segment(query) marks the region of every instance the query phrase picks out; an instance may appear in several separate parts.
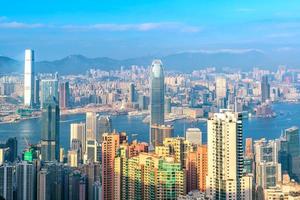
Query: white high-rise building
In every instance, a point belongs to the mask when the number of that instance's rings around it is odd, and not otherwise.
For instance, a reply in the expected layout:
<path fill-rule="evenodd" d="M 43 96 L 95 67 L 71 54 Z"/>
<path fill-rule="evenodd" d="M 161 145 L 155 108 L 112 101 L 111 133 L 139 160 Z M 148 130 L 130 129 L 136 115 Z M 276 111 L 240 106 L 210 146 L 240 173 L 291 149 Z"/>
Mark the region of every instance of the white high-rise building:
<path fill-rule="evenodd" d="M 72 141 L 76 139 L 80 141 L 82 146 L 83 153 L 85 152 L 86 138 L 86 128 L 85 123 L 73 123 L 71 124 L 70 125 L 70 147 L 72 147 Z"/>
<path fill-rule="evenodd" d="M 187 140 L 191 143 L 195 145 L 201 145 L 202 143 L 202 133 L 200 129 L 198 128 L 188 128 L 186 131 L 186 140 Z"/>
<path fill-rule="evenodd" d="M 220 113 L 216 113 L 207 121 L 208 139 L 208 174 L 206 178 L 207 190 L 207 195 L 212 199 L 236 200 L 241 199 L 241 181 L 243 166 L 242 125 L 242 115 L 238 113 L 235 113 L 230 110 L 221 110 Z"/>
<path fill-rule="evenodd" d="M 216 85 L 216 95 L 217 99 L 226 98 L 227 94 L 227 83 L 225 78 L 223 77 L 216 77 L 216 81 L 215 79 Z"/>
<path fill-rule="evenodd" d="M 25 56 L 24 75 L 24 106 L 29 107 L 33 106 L 34 98 L 34 51 L 30 49 L 26 49 L 25 52 Z"/>

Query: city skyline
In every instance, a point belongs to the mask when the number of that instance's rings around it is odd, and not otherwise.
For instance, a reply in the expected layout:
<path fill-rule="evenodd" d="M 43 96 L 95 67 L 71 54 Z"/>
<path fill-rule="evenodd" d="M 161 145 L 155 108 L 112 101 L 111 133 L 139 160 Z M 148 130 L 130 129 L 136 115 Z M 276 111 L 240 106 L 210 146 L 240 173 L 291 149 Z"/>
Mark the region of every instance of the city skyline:
<path fill-rule="evenodd" d="M 300 3 L 294 0 L 240 1 L 195 1 L 168 0 L 154 1 L 146 0 L 138 1 L 84 1 L 31 0 L 24 2 L 0 3 L 0 183 L 0 199 L 15 200 L 136 200 L 300 200 L 300 67 L 300 23 Z"/>

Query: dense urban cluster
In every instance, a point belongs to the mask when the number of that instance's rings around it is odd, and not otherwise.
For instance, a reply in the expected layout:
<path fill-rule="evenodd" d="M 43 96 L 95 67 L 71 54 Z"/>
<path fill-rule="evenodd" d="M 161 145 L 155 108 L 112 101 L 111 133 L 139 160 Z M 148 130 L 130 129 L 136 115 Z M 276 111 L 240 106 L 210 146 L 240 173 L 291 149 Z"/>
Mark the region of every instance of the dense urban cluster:
<path fill-rule="evenodd" d="M 0 145 L 0 197 L 9 200 L 15 199 L 22 200 L 71 199 L 85 200 L 170 199 L 253 200 L 276 199 L 293 200 L 300 199 L 300 140 L 298 127 L 294 126 L 284 130 L 281 137 L 272 140 L 243 138 L 243 119 L 254 117 L 274 117 L 281 113 L 275 113 L 271 106 L 273 102 L 297 102 L 300 97 L 297 87 L 300 81 L 300 70 L 286 69 L 283 65 L 276 71 L 261 70 L 256 68 L 249 72 L 217 72 L 213 67 L 186 74 L 174 71 L 164 71 L 161 60 L 154 60 L 150 67 L 134 66 L 129 69 L 122 68 L 116 71 L 104 71 L 92 69 L 83 75 L 36 74 L 34 64 L 34 51 L 26 49 L 24 75 L 2 75 L 0 82 L 0 122 L 5 123 L 36 117 L 41 117 L 42 127 L 40 134 L 40 143 L 27 145 L 23 152 L 18 152 L 17 138 L 10 138 Z M 132 116 L 139 115 L 144 116 L 144 122 L 149 124 L 149 141 L 129 140 L 128 133 L 114 131 L 111 115 L 124 115 Z M 60 135 L 60 115 L 70 115 L 75 113 L 86 113 L 85 121 L 71 124 L 69 148 L 65 149 L 61 146 Z M 172 122 L 181 119 L 207 122 L 207 143 L 203 141 L 202 129 L 190 127 L 186 129 L 183 137 L 175 136 Z"/>

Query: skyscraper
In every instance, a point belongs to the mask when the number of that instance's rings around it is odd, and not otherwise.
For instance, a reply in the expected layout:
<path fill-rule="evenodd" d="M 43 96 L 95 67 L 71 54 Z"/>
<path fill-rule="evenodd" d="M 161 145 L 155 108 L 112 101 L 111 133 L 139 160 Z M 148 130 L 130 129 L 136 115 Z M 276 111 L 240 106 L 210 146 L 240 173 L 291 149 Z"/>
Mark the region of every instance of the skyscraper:
<path fill-rule="evenodd" d="M 217 99 L 226 98 L 227 96 L 227 83 L 225 78 L 220 76 L 221 77 L 216 77 L 216 97 Z"/>
<path fill-rule="evenodd" d="M 57 101 L 53 98 L 49 98 L 48 101 L 44 103 L 44 107 L 42 111 L 42 128 L 41 143 L 42 147 L 41 150 L 42 160 L 47 161 L 55 161 L 53 160 L 59 161 L 60 148 L 59 135 L 60 137 L 59 130 L 60 114 L 59 107 Z"/>
<path fill-rule="evenodd" d="M 28 107 L 32 107 L 33 106 L 34 98 L 34 58 L 34 51 L 30 49 L 26 49 L 25 52 L 25 57 L 24 76 L 24 106 Z"/>
<path fill-rule="evenodd" d="M 6 143 L 6 147 L 8 148 L 8 152 L 7 159 L 9 162 L 14 162 L 17 158 L 18 153 L 17 150 L 18 150 L 17 145 L 17 141 L 16 137 L 12 138 L 9 138 Z"/>
<path fill-rule="evenodd" d="M 87 112 L 86 115 L 86 138 L 87 140 L 92 139 L 96 139 L 97 129 L 98 128 L 97 125 L 97 113 L 95 112 Z"/>
<path fill-rule="evenodd" d="M 59 100 L 58 85 L 58 80 L 56 79 L 51 79 L 49 80 L 41 80 L 41 99 L 40 97 L 41 108 L 43 108 L 45 103 L 49 100 L 47 99 L 53 99 L 53 96 L 57 102 Z"/>
<path fill-rule="evenodd" d="M 163 125 L 164 123 L 164 92 L 165 88 L 164 81 L 164 72 L 162 64 L 163 63 L 159 60 L 154 60 L 152 63 L 150 74 L 150 110 L 151 108 L 150 117 L 150 126 L 153 125 Z M 152 145 L 152 143 L 151 134 L 150 132 L 150 145 Z M 151 128 L 150 131 L 151 132 Z"/>
<path fill-rule="evenodd" d="M 120 143 L 120 138 L 119 134 L 112 133 L 110 134 L 106 133 L 103 135 L 102 152 L 102 199 L 114 199 L 114 162 Z"/>
<path fill-rule="evenodd" d="M 299 170 L 300 162 L 300 147 L 299 128 L 294 126 L 285 130 L 285 138 L 287 142 L 288 160 L 289 161 L 288 166 L 289 169 L 288 170 L 290 177 L 296 180 L 296 181 L 300 181 L 300 168 Z"/>
<path fill-rule="evenodd" d="M 39 107 L 40 105 L 40 80 L 36 75 L 34 82 L 34 103 L 35 107 Z"/>
<path fill-rule="evenodd" d="M 14 167 L 11 165 L 5 164 L 0 167 L 0 197 L 1 197 L 7 200 L 13 200 L 14 182 Z"/>
<path fill-rule="evenodd" d="M 252 138 L 246 138 L 246 144 L 245 153 L 245 157 L 249 158 L 253 158 L 253 149 Z"/>
<path fill-rule="evenodd" d="M 269 98 L 270 100 L 270 85 L 268 81 L 268 77 L 269 76 L 266 75 L 262 76 L 261 87 L 261 100 L 262 102 L 266 102 Z"/>
<path fill-rule="evenodd" d="M 165 138 L 173 137 L 174 133 L 174 127 L 171 125 L 151 125 L 151 143 L 153 146 L 154 147 L 158 145 L 162 145 Z"/>
<path fill-rule="evenodd" d="M 198 190 L 202 192 L 205 192 L 206 190 L 206 178 L 208 170 L 207 151 L 207 145 L 201 145 L 197 147 L 197 168 L 198 186 Z"/>
<path fill-rule="evenodd" d="M 102 137 L 104 133 L 108 133 L 112 132 L 112 121 L 110 117 L 108 116 L 99 116 L 97 119 L 97 128 L 96 139 L 99 144 L 101 144 L 103 139 L 102 138 Z"/>
<path fill-rule="evenodd" d="M 129 102 L 132 103 L 136 101 L 136 92 L 134 83 L 130 83 L 129 88 Z"/>
<path fill-rule="evenodd" d="M 242 175 L 243 165 L 242 129 L 242 115 L 228 110 L 221 110 L 220 113 L 216 113 L 209 119 L 207 124 L 208 136 L 208 174 L 206 179 L 207 189 L 207 195 L 213 199 L 236 200 L 241 199 L 241 187 L 240 183 Z"/>
<path fill-rule="evenodd" d="M 65 109 L 69 107 L 69 82 L 68 81 L 60 83 L 59 88 L 59 101 L 60 109 Z"/>
<path fill-rule="evenodd" d="M 17 163 L 16 168 L 16 176 L 17 196 L 17 200 L 34 200 L 35 198 L 36 191 L 35 184 L 35 169 L 34 165 L 25 161 L 24 161 L 20 163 Z"/>
<path fill-rule="evenodd" d="M 73 140 L 77 139 L 78 140 L 81 142 L 82 150 L 83 155 L 85 153 L 86 139 L 86 128 L 85 123 L 72 123 L 70 126 L 70 144 L 70 148 L 72 145 Z"/>
<path fill-rule="evenodd" d="M 186 131 L 186 140 L 187 140 L 192 144 L 197 145 L 201 145 L 202 143 L 202 133 L 200 129 L 198 128 L 188 128 Z"/>

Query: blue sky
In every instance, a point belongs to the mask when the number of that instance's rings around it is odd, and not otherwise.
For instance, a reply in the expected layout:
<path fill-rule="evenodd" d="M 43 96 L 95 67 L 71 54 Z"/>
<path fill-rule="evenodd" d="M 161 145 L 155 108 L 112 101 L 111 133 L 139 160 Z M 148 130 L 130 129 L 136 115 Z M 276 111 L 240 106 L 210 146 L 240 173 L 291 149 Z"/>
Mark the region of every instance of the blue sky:
<path fill-rule="evenodd" d="M 225 49 L 229 51 L 241 51 L 249 49 L 257 49 L 271 56 L 280 56 L 283 60 L 300 54 L 300 1 L 294 0 L 247 1 L 219 0 L 168 0 L 152 1 L 144 0 L 134 1 L 130 0 L 86 1 L 67 0 L 61 1 L 53 0 L 33 1 L 29 0 L 25 1 L 0 0 L 0 54 L 20 59 L 25 48 L 35 48 L 38 60 L 52 60 L 72 54 L 82 54 L 89 57 L 106 56 L 118 59 L 151 55 L 164 55 L 186 51 L 219 51 Z"/>

